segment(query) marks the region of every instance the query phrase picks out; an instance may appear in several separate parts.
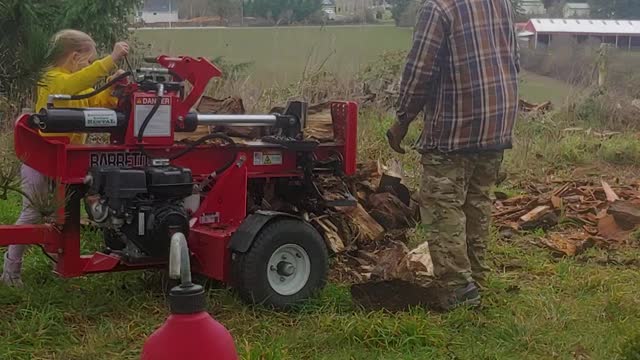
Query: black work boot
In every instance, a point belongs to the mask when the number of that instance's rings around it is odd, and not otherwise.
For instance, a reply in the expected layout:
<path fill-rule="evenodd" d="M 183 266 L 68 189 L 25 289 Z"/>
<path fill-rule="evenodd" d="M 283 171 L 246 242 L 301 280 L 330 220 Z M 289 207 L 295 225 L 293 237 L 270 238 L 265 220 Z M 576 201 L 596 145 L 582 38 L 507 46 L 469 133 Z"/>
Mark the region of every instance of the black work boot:
<path fill-rule="evenodd" d="M 481 299 L 478 287 L 473 283 L 469 283 L 467 286 L 455 289 L 448 295 L 450 296 L 444 298 L 441 304 L 442 309 L 445 311 L 449 311 L 461 306 L 479 307 Z"/>

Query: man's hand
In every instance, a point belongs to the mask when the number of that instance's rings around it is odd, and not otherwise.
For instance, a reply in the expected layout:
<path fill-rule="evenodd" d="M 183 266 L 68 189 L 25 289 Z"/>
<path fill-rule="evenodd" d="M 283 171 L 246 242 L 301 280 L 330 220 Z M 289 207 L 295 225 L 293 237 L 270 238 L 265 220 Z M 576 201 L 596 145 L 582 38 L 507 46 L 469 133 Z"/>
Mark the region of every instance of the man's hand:
<path fill-rule="evenodd" d="M 405 150 L 402 148 L 401 144 L 402 140 L 406 137 L 408 130 L 409 125 L 401 123 L 397 120 L 387 132 L 386 136 L 390 146 L 393 150 L 401 154 L 405 154 Z"/>

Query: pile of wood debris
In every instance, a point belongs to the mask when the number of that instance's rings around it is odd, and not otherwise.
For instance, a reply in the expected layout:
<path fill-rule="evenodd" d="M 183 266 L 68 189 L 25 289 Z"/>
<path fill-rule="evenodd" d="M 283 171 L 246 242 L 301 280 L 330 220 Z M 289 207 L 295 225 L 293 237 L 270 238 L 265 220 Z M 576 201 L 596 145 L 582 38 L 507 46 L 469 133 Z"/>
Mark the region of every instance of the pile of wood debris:
<path fill-rule="evenodd" d="M 409 232 L 413 230 L 419 219 L 418 205 L 411 199 L 409 191 L 404 185 L 396 163 L 388 169 L 377 162 L 358 164 L 358 171 L 354 177 L 347 179 L 352 192 L 357 194 L 358 206 L 353 209 L 342 210 L 342 213 L 330 213 L 322 219 L 325 223 L 320 223 L 319 229 L 324 232 L 325 239 L 336 255 L 331 275 L 337 281 L 351 283 L 386 280 L 403 279 L 407 281 L 426 283 L 430 282 L 433 271 L 433 267 L 426 242 L 412 250 L 407 245 Z"/>
<path fill-rule="evenodd" d="M 445 295 L 442 290 L 432 286 L 434 271 L 428 242 L 424 241 L 413 249 L 408 246 L 410 234 L 419 220 L 419 209 L 417 204 L 411 200 L 410 192 L 402 183 L 402 178 L 398 163 L 386 168 L 375 162 L 360 164 L 356 175 L 348 180 L 350 186 L 357 195 L 358 207 L 352 210 L 347 210 L 345 218 L 331 214 L 325 219 L 330 224 L 346 224 L 357 227 L 356 233 L 343 234 L 336 225 L 337 232 L 323 231 L 325 238 L 329 244 L 333 244 L 337 239 L 342 246 L 329 245 L 336 253 L 331 271 L 332 279 L 339 282 L 352 284 L 351 293 L 354 301 L 365 308 L 373 310 L 384 309 L 390 311 L 404 310 L 409 307 L 422 305 L 435 310 L 440 309 L 440 299 Z"/>
<path fill-rule="evenodd" d="M 528 231 L 538 229 L 549 230 L 545 236 L 540 239 L 540 244 L 559 254 L 569 256 L 576 255 L 593 246 L 608 247 L 616 247 L 631 241 L 631 235 L 640 225 L 640 191 L 637 186 L 621 186 L 613 187 L 603 180 L 598 185 L 588 181 L 579 182 L 572 181 L 546 185 L 529 185 L 528 194 L 508 198 L 505 194 L 497 192 L 493 216 L 496 223 L 504 237 L 510 237 L 516 231 Z"/>

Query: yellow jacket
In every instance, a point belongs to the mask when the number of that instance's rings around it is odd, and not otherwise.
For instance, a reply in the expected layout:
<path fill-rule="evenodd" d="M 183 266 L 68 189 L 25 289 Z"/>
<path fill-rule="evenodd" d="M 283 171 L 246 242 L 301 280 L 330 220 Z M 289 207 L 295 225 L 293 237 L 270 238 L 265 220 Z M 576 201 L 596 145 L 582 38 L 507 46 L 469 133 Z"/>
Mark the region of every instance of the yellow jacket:
<path fill-rule="evenodd" d="M 92 86 L 101 79 L 109 75 L 115 68 L 115 64 L 111 56 L 107 56 L 76 72 L 72 73 L 64 69 L 57 67 L 52 68 L 45 74 L 38 87 L 37 92 L 36 112 L 46 107 L 48 96 L 54 94 L 78 95 L 88 93 L 94 90 Z M 54 103 L 54 107 L 78 108 L 91 107 L 102 107 L 113 108 L 117 106 L 117 98 L 111 96 L 110 90 L 106 90 L 101 93 L 93 97 L 82 100 L 71 100 L 67 101 L 57 100 Z M 69 137 L 72 144 L 82 144 L 86 142 L 87 135 L 79 133 L 61 133 L 47 134 L 40 132 L 41 136 L 54 136 L 59 137 L 64 136 Z"/>

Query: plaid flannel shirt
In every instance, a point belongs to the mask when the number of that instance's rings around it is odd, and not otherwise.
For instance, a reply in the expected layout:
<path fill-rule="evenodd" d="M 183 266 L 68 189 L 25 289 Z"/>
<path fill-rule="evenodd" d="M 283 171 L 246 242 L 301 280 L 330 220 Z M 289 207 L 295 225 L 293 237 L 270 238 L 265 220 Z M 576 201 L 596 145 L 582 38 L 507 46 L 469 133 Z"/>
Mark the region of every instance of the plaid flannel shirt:
<path fill-rule="evenodd" d="M 397 105 L 398 122 L 411 123 L 422 110 L 425 114 L 424 128 L 417 147 L 419 151 L 440 151 L 445 152 L 507 149 L 511 147 L 513 128 L 518 108 L 518 94 L 519 50 L 512 17 L 510 0 L 426 0 L 420 13 L 414 33 L 413 45 L 407 59 L 400 86 L 400 94 Z"/>

